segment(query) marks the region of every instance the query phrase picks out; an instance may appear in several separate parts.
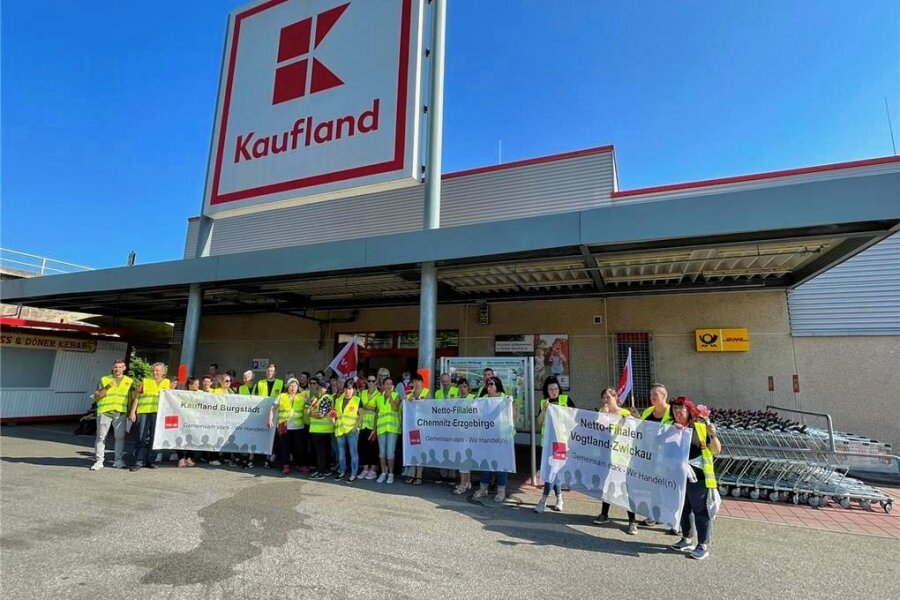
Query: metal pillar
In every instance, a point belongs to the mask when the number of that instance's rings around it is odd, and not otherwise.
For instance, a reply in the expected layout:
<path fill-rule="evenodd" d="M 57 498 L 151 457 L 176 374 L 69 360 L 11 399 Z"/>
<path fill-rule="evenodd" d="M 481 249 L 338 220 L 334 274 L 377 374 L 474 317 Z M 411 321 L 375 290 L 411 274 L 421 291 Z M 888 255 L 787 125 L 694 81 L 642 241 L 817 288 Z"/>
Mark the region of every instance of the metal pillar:
<path fill-rule="evenodd" d="M 193 375 L 195 357 L 202 309 L 203 291 L 199 283 L 190 284 L 181 349 L 180 365 L 185 365 L 188 376 Z M 200 258 L 209 255 L 213 225 L 213 220 L 203 215 L 199 221 L 197 243 L 195 249 L 195 258 Z"/>
<path fill-rule="evenodd" d="M 429 102 L 428 111 L 428 147 L 424 215 L 424 230 L 440 228 L 442 153 L 443 94 L 446 15 L 446 0 L 432 0 L 432 34 Z M 437 304 L 437 272 L 434 262 L 422 263 L 421 275 L 418 369 L 435 369 L 436 320 Z"/>

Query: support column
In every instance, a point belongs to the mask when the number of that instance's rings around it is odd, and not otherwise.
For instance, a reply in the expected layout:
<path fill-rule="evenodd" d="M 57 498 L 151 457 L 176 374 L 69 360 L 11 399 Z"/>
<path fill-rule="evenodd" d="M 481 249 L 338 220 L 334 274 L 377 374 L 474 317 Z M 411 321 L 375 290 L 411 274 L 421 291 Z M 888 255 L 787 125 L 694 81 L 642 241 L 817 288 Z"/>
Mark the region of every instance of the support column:
<path fill-rule="evenodd" d="M 446 0 L 432 0 L 432 33 L 430 87 L 428 113 L 428 147 L 424 215 L 424 230 L 436 229 L 440 227 L 442 157 L 442 138 L 446 5 Z M 434 262 L 422 263 L 421 273 L 418 369 L 435 369 L 436 318 L 437 306 L 437 272 Z"/>
<path fill-rule="evenodd" d="M 199 284 L 194 283 L 189 286 L 188 300 L 181 349 L 180 365 L 185 365 L 189 376 L 194 373 L 194 364 L 202 310 L 203 290 Z M 213 228 L 213 220 L 205 215 L 200 218 L 198 226 L 197 241 L 194 258 L 201 258 L 209 255 Z"/>

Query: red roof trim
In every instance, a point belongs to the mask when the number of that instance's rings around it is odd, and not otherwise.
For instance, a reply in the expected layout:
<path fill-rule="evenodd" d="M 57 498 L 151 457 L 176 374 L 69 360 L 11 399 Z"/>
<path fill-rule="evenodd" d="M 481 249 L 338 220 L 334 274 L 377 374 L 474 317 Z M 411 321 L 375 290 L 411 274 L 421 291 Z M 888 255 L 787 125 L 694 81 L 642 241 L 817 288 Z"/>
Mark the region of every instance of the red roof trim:
<path fill-rule="evenodd" d="M 606 145 L 592 148 L 562 153 L 496 165 L 475 168 L 446 174 L 442 176 L 444 180 L 502 170 L 545 163 L 561 160 L 609 152 L 614 150 L 613 145 Z"/>
<path fill-rule="evenodd" d="M 665 185 L 613 192 L 612 197 L 617 198 L 682 190 L 762 180 L 852 168 L 858 168 L 883 164 L 900 163 L 900 156 L 889 156 L 885 157 L 799 168 L 745 175 Z"/>
<path fill-rule="evenodd" d="M 73 332 L 114 336 L 124 336 L 124 331 L 119 329 L 103 327 L 65 323 L 59 323 L 9 317 L 0 317 L 0 327 L 7 327 L 58 331 L 63 332 Z"/>

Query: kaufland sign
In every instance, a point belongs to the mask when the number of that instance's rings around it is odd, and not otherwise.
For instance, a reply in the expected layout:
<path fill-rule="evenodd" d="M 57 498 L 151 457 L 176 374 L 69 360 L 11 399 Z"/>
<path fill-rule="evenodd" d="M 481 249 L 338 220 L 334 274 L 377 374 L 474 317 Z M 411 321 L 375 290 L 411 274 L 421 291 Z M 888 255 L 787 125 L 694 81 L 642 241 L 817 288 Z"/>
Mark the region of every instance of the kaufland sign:
<path fill-rule="evenodd" d="M 230 16 L 207 184 L 205 214 L 215 217 L 259 211 L 411 185 L 418 183 L 420 95 L 422 60 L 422 0 L 267 0 L 238 10 Z"/>

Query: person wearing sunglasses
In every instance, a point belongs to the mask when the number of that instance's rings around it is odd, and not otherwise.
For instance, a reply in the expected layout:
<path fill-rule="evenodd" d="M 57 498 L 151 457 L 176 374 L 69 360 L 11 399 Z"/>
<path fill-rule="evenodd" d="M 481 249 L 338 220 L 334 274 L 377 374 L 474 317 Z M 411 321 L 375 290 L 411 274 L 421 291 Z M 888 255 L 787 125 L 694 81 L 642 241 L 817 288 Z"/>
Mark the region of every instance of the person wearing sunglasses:
<path fill-rule="evenodd" d="M 378 398 L 382 393 L 378 388 L 378 381 L 375 375 L 370 374 L 365 379 L 366 387 L 360 393 L 360 412 L 362 416 L 362 421 L 359 436 L 358 452 L 362 470 L 359 474 L 359 479 L 371 480 L 378 477 L 377 467 L 378 463 L 378 443 L 375 434 L 375 421 L 377 412 Z"/>

